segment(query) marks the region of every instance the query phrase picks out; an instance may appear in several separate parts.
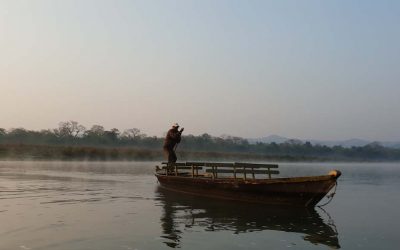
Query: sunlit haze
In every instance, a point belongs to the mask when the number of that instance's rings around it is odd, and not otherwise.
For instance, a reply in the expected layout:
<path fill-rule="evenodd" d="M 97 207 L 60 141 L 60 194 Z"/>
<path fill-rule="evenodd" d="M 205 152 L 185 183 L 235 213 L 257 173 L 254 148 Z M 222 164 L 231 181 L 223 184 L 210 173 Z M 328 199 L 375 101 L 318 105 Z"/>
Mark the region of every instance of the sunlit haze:
<path fill-rule="evenodd" d="M 0 127 L 8 129 L 18 127 L 37 130 L 57 127 L 60 121 L 75 120 L 89 128 L 94 124 L 103 125 L 106 129 L 115 128 L 124 129 L 137 127 L 147 134 L 161 136 L 174 121 L 183 125 L 186 134 L 209 133 L 216 136 L 227 134 L 244 137 L 259 137 L 275 134 L 293 138 L 338 140 L 353 138 L 372 140 L 400 140 L 400 1 L 148 1 L 11 1 L 0 1 Z"/>

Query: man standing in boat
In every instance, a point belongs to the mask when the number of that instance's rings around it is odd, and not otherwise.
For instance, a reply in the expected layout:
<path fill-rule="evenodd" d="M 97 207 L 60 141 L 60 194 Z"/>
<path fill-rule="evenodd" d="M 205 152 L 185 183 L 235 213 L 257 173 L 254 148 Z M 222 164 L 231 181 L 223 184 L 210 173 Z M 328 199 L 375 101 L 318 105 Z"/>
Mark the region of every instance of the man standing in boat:
<path fill-rule="evenodd" d="M 179 144 L 181 140 L 181 135 L 184 129 L 178 130 L 179 127 L 178 123 L 174 123 L 172 127 L 167 133 L 164 143 L 163 149 L 169 163 L 174 163 L 177 161 L 177 157 L 175 151 L 177 144 Z"/>

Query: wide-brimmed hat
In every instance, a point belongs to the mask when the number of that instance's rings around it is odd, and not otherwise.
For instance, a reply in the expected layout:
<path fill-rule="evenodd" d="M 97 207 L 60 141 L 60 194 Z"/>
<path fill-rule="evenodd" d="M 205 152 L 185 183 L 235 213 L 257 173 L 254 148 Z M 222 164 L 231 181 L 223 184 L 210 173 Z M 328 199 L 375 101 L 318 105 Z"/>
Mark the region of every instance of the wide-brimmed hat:
<path fill-rule="evenodd" d="M 177 123 L 175 123 L 171 126 L 174 127 L 179 127 L 179 124 Z"/>

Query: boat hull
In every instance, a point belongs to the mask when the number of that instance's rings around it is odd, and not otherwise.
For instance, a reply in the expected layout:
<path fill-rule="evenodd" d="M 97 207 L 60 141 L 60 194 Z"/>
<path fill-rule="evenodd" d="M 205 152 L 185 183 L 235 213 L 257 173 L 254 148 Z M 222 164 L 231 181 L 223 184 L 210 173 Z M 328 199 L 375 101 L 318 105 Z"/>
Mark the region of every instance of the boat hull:
<path fill-rule="evenodd" d="M 203 178 L 193 178 L 185 176 L 175 176 L 155 174 L 162 187 L 173 191 L 219 199 L 231 200 L 255 203 L 280 205 L 284 205 L 308 207 L 313 207 L 335 186 L 337 177 L 331 175 L 306 177 L 282 178 L 246 181 L 241 179 L 231 179 L 223 178 L 219 179 Z"/>

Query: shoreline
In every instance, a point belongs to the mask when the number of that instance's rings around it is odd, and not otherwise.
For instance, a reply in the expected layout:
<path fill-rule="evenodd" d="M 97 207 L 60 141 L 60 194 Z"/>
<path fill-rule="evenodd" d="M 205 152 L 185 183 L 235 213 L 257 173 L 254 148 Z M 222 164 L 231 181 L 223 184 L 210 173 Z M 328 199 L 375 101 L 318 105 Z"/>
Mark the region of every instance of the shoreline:
<path fill-rule="evenodd" d="M 87 161 L 94 162 L 133 162 L 141 161 L 145 162 L 158 161 L 164 161 L 162 149 L 158 150 L 145 148 L 131 147 L 102 147 L 88 146 L 56 145 L 36 145 L 16 144 L 8 145 L 0 144 L 0 161 L 58 161 L 69 162 Z M 190 151 L 186 151 L 182 150 L 177 152 L 179 161 L 226 161 L 230 162 L 235 161 L 266 162 L 308 162 L 312 163 L 317 162 L 324 162 L 345 163 L 349 162 L 356 163 L 398 163 L 400 160 L 386 159 L 369 159 L 333 157 L 312 156 L 292 155 L 287 154 L 283 155 L 276 155 L 260 154 L 248 152 Z"/>

